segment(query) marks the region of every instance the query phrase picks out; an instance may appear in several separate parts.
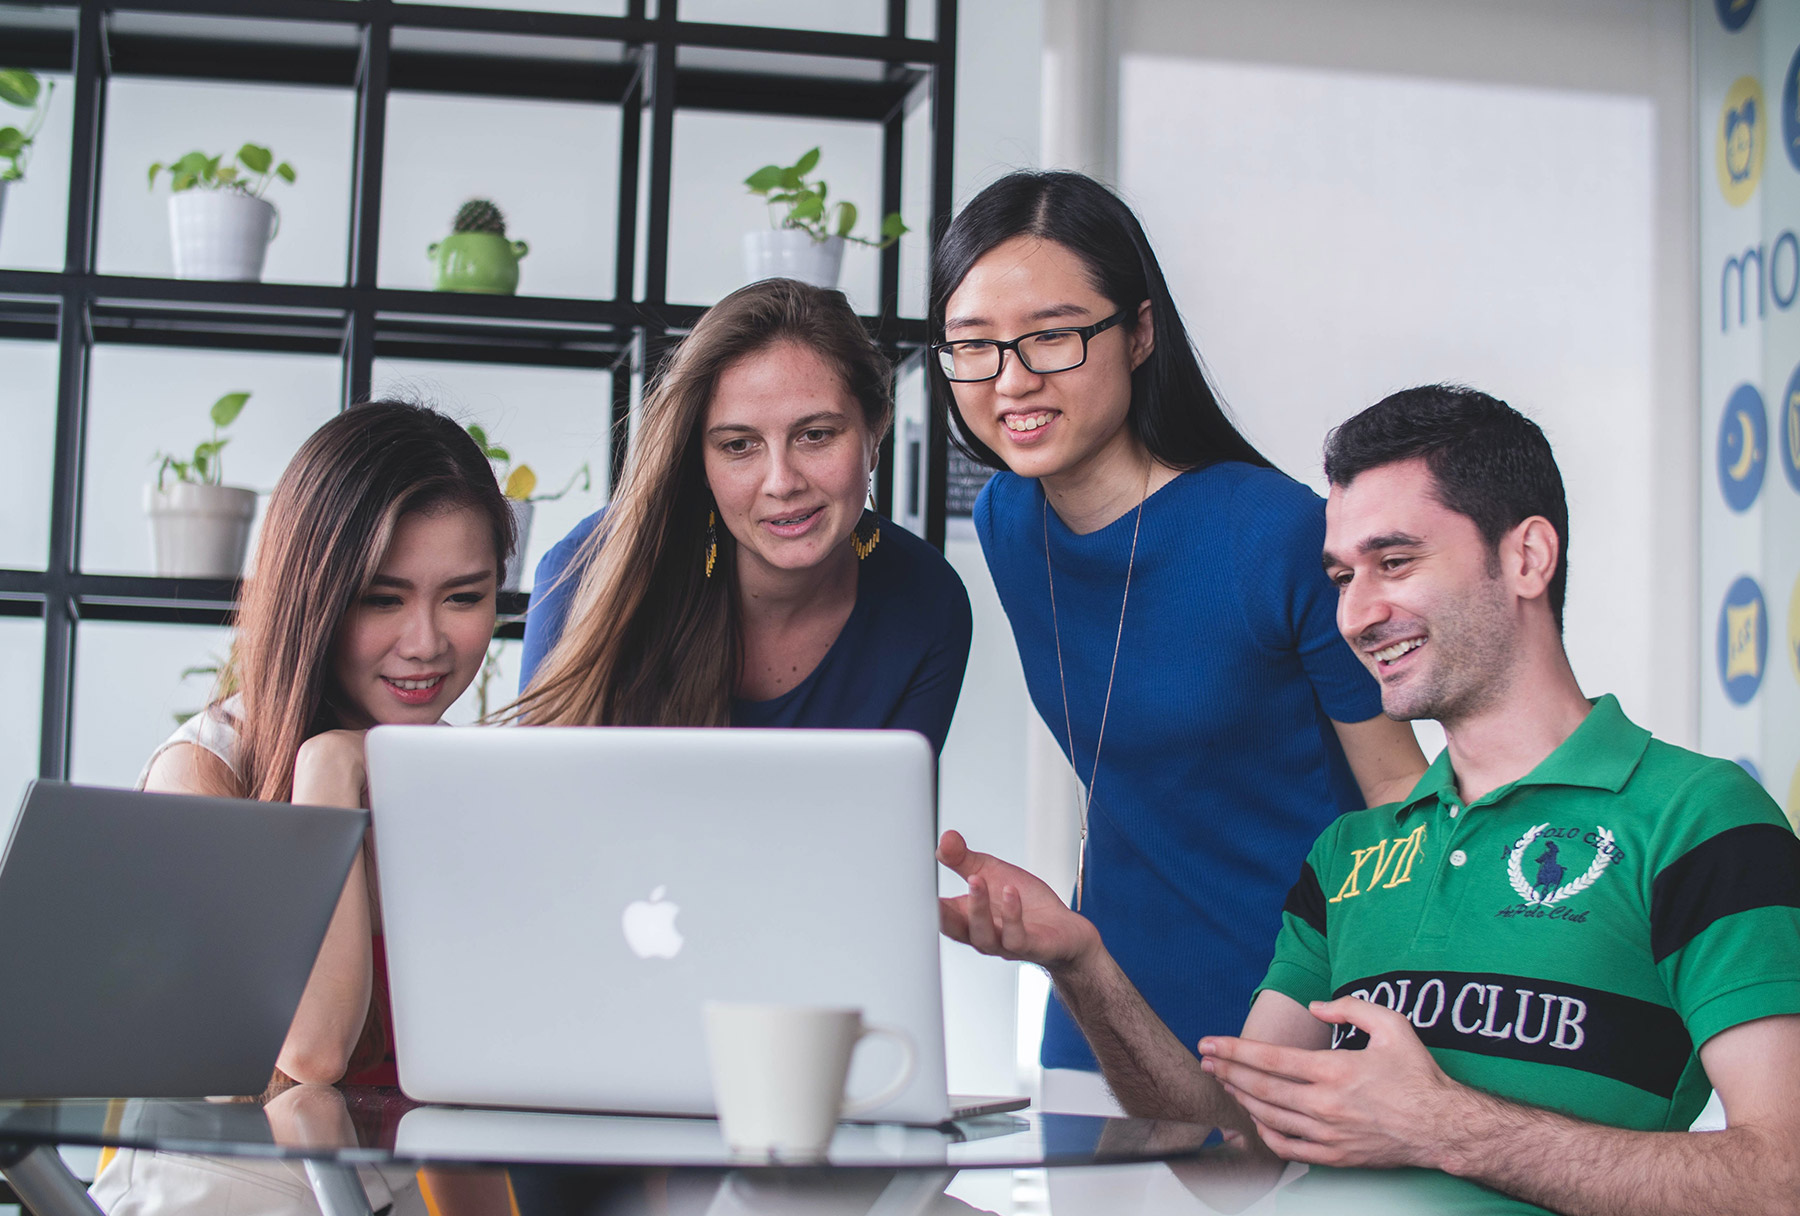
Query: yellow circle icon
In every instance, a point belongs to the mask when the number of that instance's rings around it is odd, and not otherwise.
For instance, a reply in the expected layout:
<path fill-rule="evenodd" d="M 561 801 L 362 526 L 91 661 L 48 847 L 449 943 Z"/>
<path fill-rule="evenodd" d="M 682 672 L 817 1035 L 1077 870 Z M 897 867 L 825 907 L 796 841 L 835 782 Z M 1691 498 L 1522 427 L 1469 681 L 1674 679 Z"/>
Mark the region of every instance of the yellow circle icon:
<path fill-rule="evenodd" d="M 1744 76 L 1735 81 L 1726 95 L 1715 134 L 1717 171 L 1721 192 L 1732 206 L 1742 206 L 1755 192 L 1763 171 L 1765 132 L 1769 117 L 1762 89 L 1756 77 Z"/>
<path fill-rule="evenodd" d="M 1797 577 L 1790 595 L 1787 625 L 1787 651 L 1791 669 L 1797 680 L 1800 680 L 1800 577 Z"/>

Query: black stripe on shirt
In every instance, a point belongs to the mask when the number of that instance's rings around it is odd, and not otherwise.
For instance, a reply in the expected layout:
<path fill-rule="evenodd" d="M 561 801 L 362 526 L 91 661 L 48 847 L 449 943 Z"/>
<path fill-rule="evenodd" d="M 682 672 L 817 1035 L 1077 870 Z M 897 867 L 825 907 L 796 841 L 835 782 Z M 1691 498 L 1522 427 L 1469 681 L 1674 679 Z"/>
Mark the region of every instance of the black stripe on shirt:
<path fill-rule="evenodd" d="M 1577 985 L 1507 974 L 1422 971 L 1396 971 L 1355 980 L 1337 987 L 1335 997 L 1354 995 L 1405 1014 L 1426 1046 L 1575 1069 L 1617 1080 L 1665 1099 L 1671 1099 L 1694 1048 L 1681 1017 L 1672 1008 L 1628 996 Z M 1352 1026 L 1334 1026 L 1334 1048 L 1361 1049 L 1368 1045 L 1368 1035 Z"/>
<path fill-rule="evenodd" d="M 1316 874 L 1308 862 L 1303 862 L 1299 877 L 1288 893 L 1282 911 L 1294 914 L 1322 936 L 1326 934 L 1326 900 Z"/>
<path fill-rule="evenodd" d="M 1695 846 L 1658 873 L 1653 882 L 1651 905 L 1651 943 L 1654 960 L 1658 963 L 1678 951 L 1716 921 L 1736 913 L 1763 907 L 1800 907 L 1800 840 L 1788 828 L 1763 822 L 1730 828 Z"/>

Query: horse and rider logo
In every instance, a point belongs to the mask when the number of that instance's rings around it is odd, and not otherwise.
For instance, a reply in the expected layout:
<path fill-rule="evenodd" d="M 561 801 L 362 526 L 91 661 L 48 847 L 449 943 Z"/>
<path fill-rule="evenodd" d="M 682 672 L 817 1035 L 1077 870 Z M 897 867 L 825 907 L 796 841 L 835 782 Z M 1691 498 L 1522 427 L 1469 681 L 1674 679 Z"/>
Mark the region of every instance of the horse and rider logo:
<path fill-rule="evenodd" d="M 1613 833 L 1602 826 L 1585 835 L 1578 829 L 1553 829 L 1548 822 L 1533 826 L 1507 852 L 1507 871 L 1510 884 L 1525 908 L 1551 908 L 1583 892 L 1593 885 L 1620 854 Z M 1569 861 L 1565 858 L 1566 838 L 1579 837 L 1594 848 L 1592 863 L 1578 876 L 1569 880 Z M 1528 879 L 1525 868 L 1528 855 L 1535 872 Z"/>

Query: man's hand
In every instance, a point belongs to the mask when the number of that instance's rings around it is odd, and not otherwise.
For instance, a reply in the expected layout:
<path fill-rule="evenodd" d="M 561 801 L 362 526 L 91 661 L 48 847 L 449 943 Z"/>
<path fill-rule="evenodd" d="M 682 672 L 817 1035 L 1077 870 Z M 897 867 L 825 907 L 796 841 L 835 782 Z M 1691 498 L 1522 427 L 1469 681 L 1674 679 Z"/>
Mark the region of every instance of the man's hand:
<path fill-rule="evenodd" d="M 1421 1166 L 1441 1169 L 1434 1134 L 1455 1128 L 1459 1102 L 1471 1092 L 1445 1076 L 1403 1014 L 1347 996 L 1331 1002 L 1313 1002 L 1309 1012 L 1321 1022 L 1352 1025 L 1368 1034 L 1370 1044 L 1362 1051 L 1307 1050 L 1230 1037 L 1209 1037 L 1199 1042 L 1202 1065 L 1252 1117 L 1264 1142 L 1281 1157 L 1311 1164 L 1370 1167 Z"/>
<path fill-rule="evenodd" d="M 1097 930 L 1085 918 L 1072 911 L 1052 889 L 1033 874 L 990 855 L 969 850 L 959 832 L 945 831 L 937 853 L 939 861 L 959 874 L 969 885 L 968 895 L 940 899 L 940 926 L 944 934 L 985 954 L 1037 964 L 1055 972 L 1091 958 L 1101 945 Z"/>

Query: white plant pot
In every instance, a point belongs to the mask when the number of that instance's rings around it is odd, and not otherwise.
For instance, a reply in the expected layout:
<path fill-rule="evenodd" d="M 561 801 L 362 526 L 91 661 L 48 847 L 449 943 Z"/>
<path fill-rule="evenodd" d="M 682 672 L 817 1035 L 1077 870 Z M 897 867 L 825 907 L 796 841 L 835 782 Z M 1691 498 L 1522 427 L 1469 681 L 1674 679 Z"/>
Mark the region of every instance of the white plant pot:
<path fill-rule="evenodd" d="M 806 231 L 799 229 L 771 229 L 746 233 L 744 239 L 745 264 L 749 282 L 778 277 L 790 278 L 822 288 L 836 289 L 846 241 L 842 236 L 832 236 L 823 241 L 815 241 Z"/>
<path fill-rule="evenodd" d="M 242 281 L 260 281 L 267 249 L 277 230 L 277 213 L 272 203 L 236 191 L 192 189 L 171 195 L 169 206 L 174 272 L 176 278 Z"/>
<path fill-rule="evenodd" d="M 238 578 L 242 571 L 257 501 L 256 492 L 245 488 L 184 483 L 176 483 L 160 490 L 154 484 L 145 486 L 144 502 L 151 529 L 153 564 L 156 575 L 168 577 Z"/>
<path fill-rule="evenodd" d="M 515 591 L 519 589 L 523 570 L 524 556 L 529 540 L 530 529 L 534 513 L 534 504 L 528 501 L 508 498 L 507 502 L 512 511 L 515 528 L 515 547 L 507 563 L 502 586 L 503 591 Z"/>

